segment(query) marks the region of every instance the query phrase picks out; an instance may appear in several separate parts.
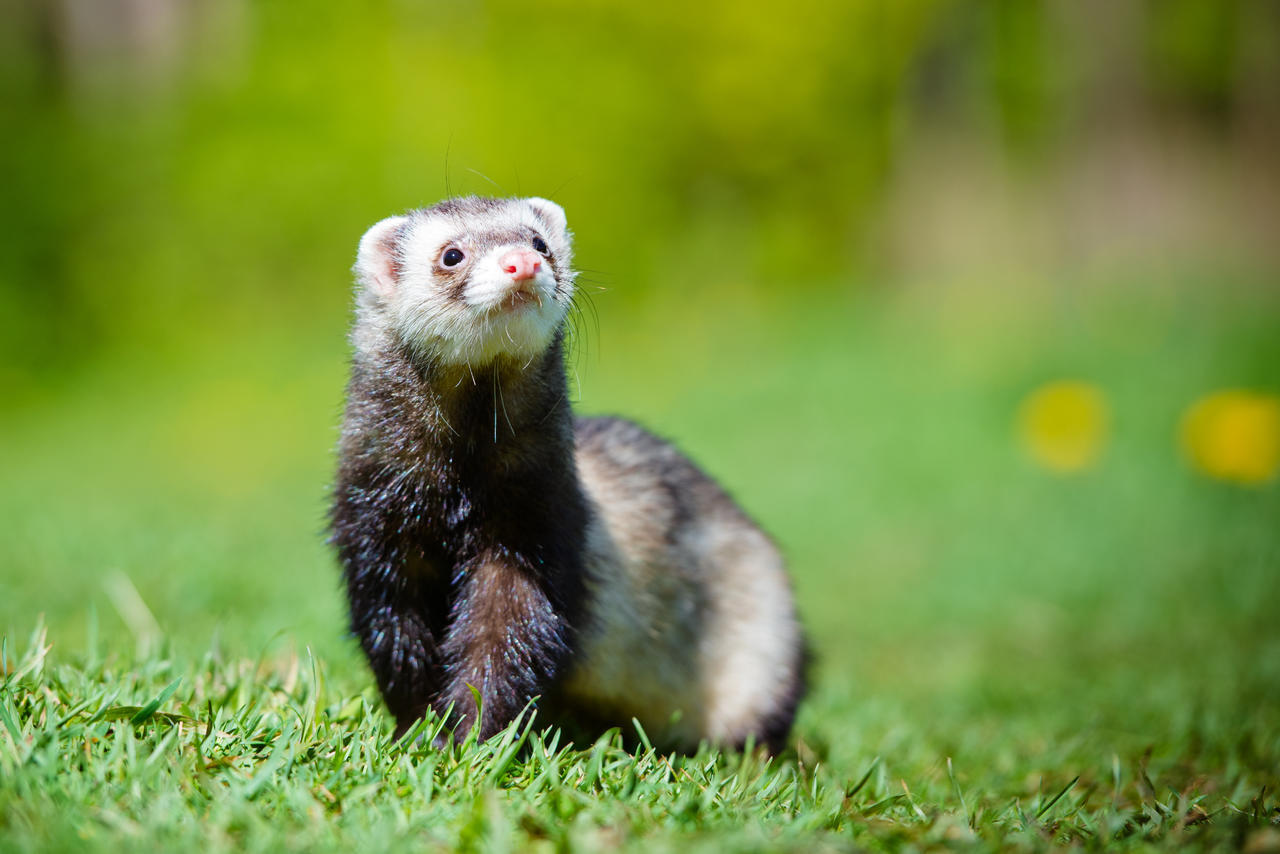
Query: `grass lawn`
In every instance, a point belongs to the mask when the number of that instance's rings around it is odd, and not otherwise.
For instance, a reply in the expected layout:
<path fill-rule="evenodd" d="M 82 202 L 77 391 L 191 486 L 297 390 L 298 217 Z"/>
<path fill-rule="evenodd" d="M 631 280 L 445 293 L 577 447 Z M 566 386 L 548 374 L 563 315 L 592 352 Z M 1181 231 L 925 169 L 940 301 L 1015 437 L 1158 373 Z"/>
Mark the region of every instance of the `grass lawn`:
<path fill-rule="evenodd" d="M 1280 393 L 1280 295 L 1268 281 L 1186 276 L 1175 281 L 1087 278 L 1053 284 L 917 284 L 856 297 L 807 289 L 799 299 L 709 293 L 639 309 L 602 294 L 575 360 L 581 410 L 628 413 L 674 439 L 724 482 L 786 549 L 817 658 L 790 751 L 774 759 L 705 750 L 693 757 L 624 750 L 617 732 L 583 745 L 524 722 L 489 742 L 436 752 L 421 741 L 392 744 L 389 721 L 345 630 L 336 568 L 323 543 L 323 510 L 345 370 L 342 317 L 283 334 L 242 321 L 219 339 L 104 358 L 92 371 L 9 402 L 0 426 L 0 674 L 0 850 L 661 850 L 682 851 L 1092 847 L 1280 849 L 1280 486 L 1221 483 L 1191 469 L 1177 444 L 1183 413 L 1206 393 L 1235 386 Z M 1014 416 L 1028 392 L 1061 377 L 1091 382 L 1104 399 L 1108 425 L 1096 465 L 1068 477 L 1033 464 L 1018 445 Z"/>

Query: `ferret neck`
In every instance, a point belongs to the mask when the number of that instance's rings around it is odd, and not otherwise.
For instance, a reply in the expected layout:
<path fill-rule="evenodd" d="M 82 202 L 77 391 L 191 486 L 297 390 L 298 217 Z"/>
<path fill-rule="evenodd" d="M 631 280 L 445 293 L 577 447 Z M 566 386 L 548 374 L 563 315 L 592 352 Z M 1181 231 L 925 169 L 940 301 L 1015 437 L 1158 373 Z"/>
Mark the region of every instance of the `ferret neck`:
<path fill-rule="evenodd" d="M 421 409 L 419 415 L 440 444 L 453 445 L 460 441 L 468 445 L 483 440 L 493 444 L 524 437 L 529 433 L 558 428 L 560 420 L 567 424 L 570 416 L 561 336 L 557 336 L 546 351 L 530 360 L 501 357 L 482 365 L 461 365 L 445 364 L 401 348 L 399 356 L 410 369 L 418 387 Z"/>

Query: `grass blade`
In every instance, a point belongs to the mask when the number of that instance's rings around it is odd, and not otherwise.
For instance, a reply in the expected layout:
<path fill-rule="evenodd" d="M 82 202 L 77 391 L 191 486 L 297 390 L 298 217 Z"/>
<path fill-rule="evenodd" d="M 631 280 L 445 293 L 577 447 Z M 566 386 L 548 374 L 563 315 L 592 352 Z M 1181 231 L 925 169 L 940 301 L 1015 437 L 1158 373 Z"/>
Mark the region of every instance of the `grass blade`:
<path fill-rule="evenodd" d="M 178 677 L 165 688 L 156 698 L 139 709 L 130 720 L 130 725 L 137 726 L 151 719 L 159 709 L 173 694 L 182 681 L 182 677 Z"/>
<path fill-rule="evenodd" d="M 966 823 L 972 827 L 972 817 L 967 806 L 966 802 L 953 770 L 953 765 L 951 757 L 947 757 L 946 762 L 948 774 L 955 793 L 964 813 L 966 819 Z"/>
<path fill-rule="evenodd" d="M 1073 788 L 1080 779 L 1078 774 L 1053 798 L 1038 810 L 1034 818 L 1038 820 L 1044 815 L 1064 796 Z"/>

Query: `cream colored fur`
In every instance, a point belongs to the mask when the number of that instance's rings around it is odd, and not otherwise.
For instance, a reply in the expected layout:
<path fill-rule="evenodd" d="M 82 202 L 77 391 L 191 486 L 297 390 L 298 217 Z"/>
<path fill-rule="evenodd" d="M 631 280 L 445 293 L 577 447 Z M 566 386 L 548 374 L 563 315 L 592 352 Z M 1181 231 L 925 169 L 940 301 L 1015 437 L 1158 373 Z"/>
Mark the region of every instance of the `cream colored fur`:
<path fill-rule="evenodd" d="M 706 495 L 696 495 L 693 518 L 678 520 L 668 495 L 644 458 L 625 459 L 626 449 L 611 449 L 610 455 L 579 445 L 578 474 L 596 513 L 588 538 L 589 622 L 581 637 L 581 654 L 567 686 L 571 698 L 620 721 L 636 717 L 655 741 L 688 749 L 702 740 L 733 744 L 760 730 L 763 721 L 776 711 L 796 677 L 797 652 L 802 642 L 783 561 L 775 546 L 711 484 L 705 484 Z"/>

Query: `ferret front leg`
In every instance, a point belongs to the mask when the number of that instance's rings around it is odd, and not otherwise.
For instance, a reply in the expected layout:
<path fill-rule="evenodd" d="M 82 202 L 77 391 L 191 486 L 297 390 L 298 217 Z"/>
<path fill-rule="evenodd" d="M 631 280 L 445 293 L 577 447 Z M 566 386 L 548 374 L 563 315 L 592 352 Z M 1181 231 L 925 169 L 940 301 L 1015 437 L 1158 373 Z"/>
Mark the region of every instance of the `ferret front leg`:
<path fill-rule="evenodd" d="M 376 583 L 361 583 L 362 577 L 348 575 L 348 588 L 352 629 L 365 653 L 385 701 L 396 720 L 396 737 L 400 736 L 424 715 L 442 685 L 439 641 L 433 634 L 428 602 L 422 591 L 402 578 L 380 580 Z"/>
<path fill-rule="evenodd" d="M 446 664 L 446 685 L 437 705 L 441 710 L 453 703 L 455 730 L 461 736 L 477 720 L 473 686 L 481 701 L 479 735 L 482 740 L 503 729 L 524 709 L 531 699 L 544 693 L 558 674 L 569 650 L 568 626 L 547 595 L 539 579 L 526 565 L 506 554 L 486 556 L 463 567 L 461 591 L 455 601 L 442 651 Z"/>

